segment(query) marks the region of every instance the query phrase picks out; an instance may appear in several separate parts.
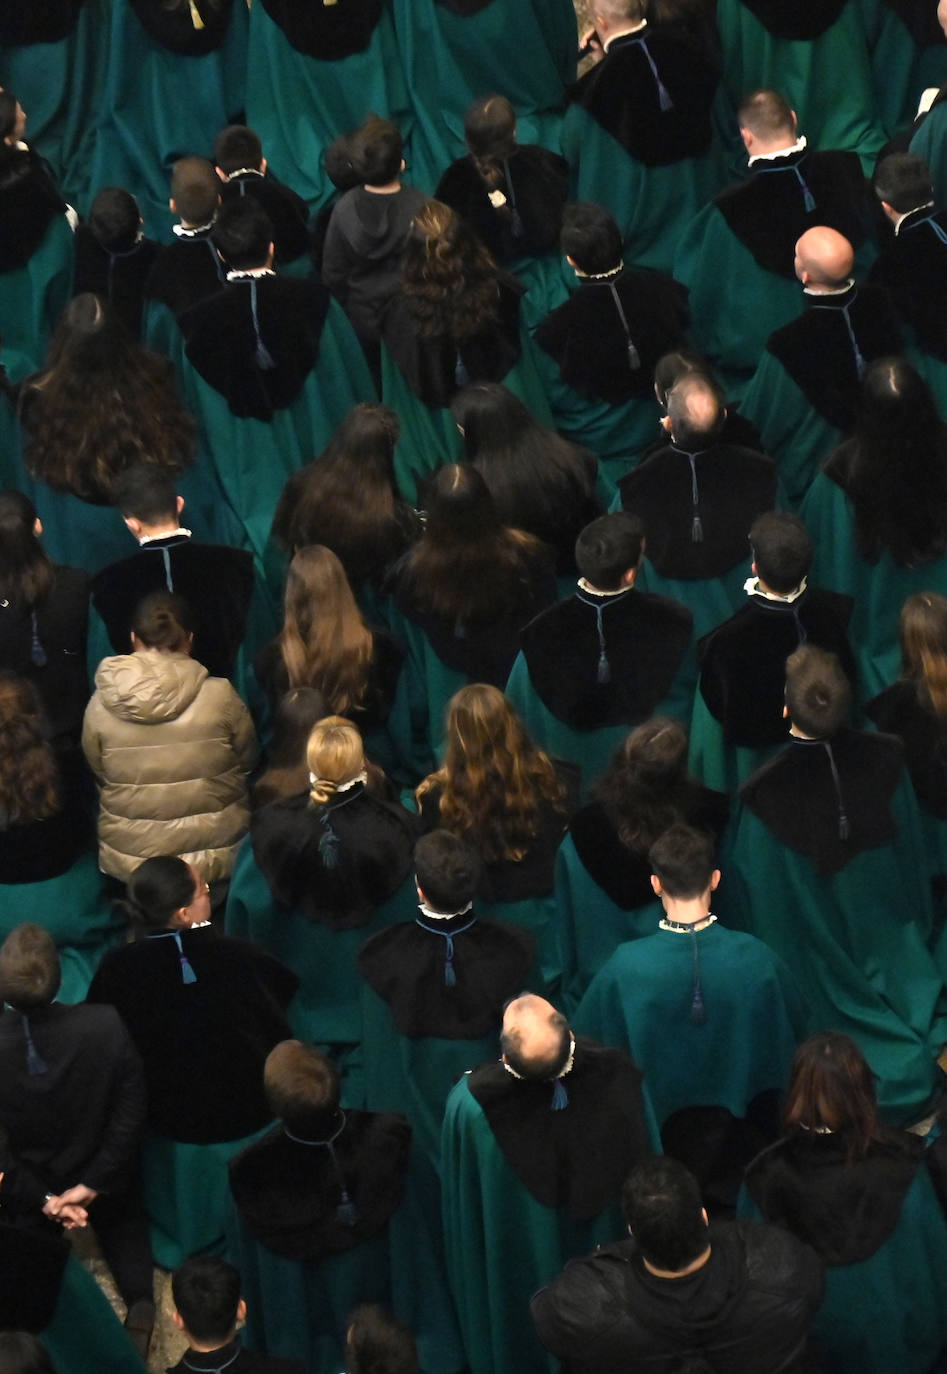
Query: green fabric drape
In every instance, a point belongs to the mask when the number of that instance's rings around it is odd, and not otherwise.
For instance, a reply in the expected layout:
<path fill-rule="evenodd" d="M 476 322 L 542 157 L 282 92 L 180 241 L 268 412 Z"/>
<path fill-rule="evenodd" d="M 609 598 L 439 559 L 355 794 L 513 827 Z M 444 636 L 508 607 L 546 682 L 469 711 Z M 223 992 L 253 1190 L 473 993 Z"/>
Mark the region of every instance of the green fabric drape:
<path fill-rule="evenodd" d="M 0 273 L 0 356 L 11 381 L 16 382 L 43 365 L 51 336 L 73 292 L 74 259 L 73 233 L 65 215 L 55 215 L 40 245 L 26 264 L 17 270 Z"/>
<path fill-rule="evenodd" d="M 145 1366 L 107 1299 L 95 1280 L 74 1255 L 70 1255 L 65 1268 L 53 1320 L 38 1334 L 59 1374 L 143 1374 Z"/>

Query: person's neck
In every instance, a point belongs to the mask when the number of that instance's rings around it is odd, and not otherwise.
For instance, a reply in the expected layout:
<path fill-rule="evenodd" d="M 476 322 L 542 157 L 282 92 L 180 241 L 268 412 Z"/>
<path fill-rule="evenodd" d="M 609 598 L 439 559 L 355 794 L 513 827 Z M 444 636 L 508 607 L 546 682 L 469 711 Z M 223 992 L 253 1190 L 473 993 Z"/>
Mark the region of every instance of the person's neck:
<path fill-rule="evenodd" d="M 794 724 L 791 724 L 789 734 L 793 737 L 802 740 L 811 742 L 820 740 L 825 737 L 809 735 L 805 733 Z"/>
<path fill-rule="evenodd" d="M 694 899 L 676 899 L 664 894 L 662 898 L 662 903 L 667 920 L 677 925 L 698 926 L 709 921 L 710 911 L 710 899 L 708 893 Z"/>
<path fill-rule="evenodd" d="M 705 1266 L 711 1257 L 712 1249 L 709 1243 L 706 1250 L 688 1265 L 682 1269 L 676 1271 L 664 1270 L 652 1264 L 642 1256 L 642 1261 L 645 1268 L 650 1274 L 658 1278 L 672 1280 L 685 1278 L 696 1272 Z"/>
<path fill-rule="evenodd" d="M 386 195 L 394 194 L 401 190 L 402 184 L 400 179 L 381 185 L 373 185 L 365 184 L 363 189 L 371 194 Z"/>
<path fill-rule="evenodd" d="M 235 1328 L 225 1340 L 210 1343 L 197 1341 L 185 1327 L 184 1334 L 188 1340 L 190 1349 L 195 1353 L 204 1354 L 212 1354 L 224 1350 L 235 1342 L 237 1333 Z"/>

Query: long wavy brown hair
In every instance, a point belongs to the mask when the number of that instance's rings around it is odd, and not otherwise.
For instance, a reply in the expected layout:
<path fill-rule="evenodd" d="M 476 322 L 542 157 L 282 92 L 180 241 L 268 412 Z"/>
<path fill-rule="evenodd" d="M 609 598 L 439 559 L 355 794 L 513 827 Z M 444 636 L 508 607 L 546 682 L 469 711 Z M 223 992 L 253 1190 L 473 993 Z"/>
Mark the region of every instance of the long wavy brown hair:
<path fill-rule="evenodd" d="M 54 576 L 53 564 L 43 549 L 35 529 L 37 514 L 35 508 L 27 496 L 16 490 L 0 491 L 0 597 L 16 605 L 32 608 L 42 603 L 51 588 Z"/>
<path fill-rule="evenodd" d="M 48 728 L 38 695 L 30 683 L 9 673 L 0 673 L 0 826 L 48 819 L 61 809 L 61 789 L 59 773 L 54 754 L 48 740 Z"/>
<path fill-rule="evenodd" d="M 416 214 L 406 248 L 402 270 L 402 288 L 410 303 L 420 338 L 448 336 L 460 342 L 479 333 L 498 320 L 497 264 L 474 233 L 456 213 L 441 202 L 431 200 Z"/>
<path fill-rule="evenodd" d="M 110 504 L 117 475 L 136 463 L 154 463 L 176 472 L 193 459 L 196 427 L 176 393 L 171 363 L 133 341 L 106 300 L 86 292 L 68 304 L 50 345 L 44 370 L 27 380 L 21 396 L 27 466 L 32 474 L 56 489 L 68 491 L 87 501 Z"/>
<path fill-rule="evenodd" d="M 339 714 L 359 706 L 365 697 L 373 651 L 373 637 L 359 610 L 339 559 L 326 546 L 312 545 L 296 551 L 288 571 L 284 602 L 284 624 L 280 637 L 280 648 L 290 687 L 311 686 L 322 692 L 328 709 Z"/>
<path fill-rule="evenodd" d="M 857 1044 L 850 1037 L 837 1032 L 821 1032 L 810 1037 L 797 1049 L 792 1063 L 790 1080 L 783 1111 L 784 1126 L 787 1132 L 826 1131 L 842 1134 L 847 1141 L 847 1153 L 849 1161 L 866 1156 L 871 1144 L 881 1138 L 873 1073 Z"/>
<path fill-rule="evenodd" d="M 674 824 L 685 822 L 700 788 L 687 774 L 688 737 L 684 726 L 674 718 L 657 716 L 636 727 L 619 747 L 605 772 L 591 788 L 591 797 L 602 805 L 623 844 L 636 854 L 646 854 L 652 844 Z"/>
<path fill-rule="evenodd" d="M 947 598 L 934 592 L 922 592 L 909 597 L 903 605 L 900 618 L 900 635 L 902 655 L 902 675 L 915 685 L 921 703 L 928 708 L 932 708 L 942 726 L 947 725 Z"/>
<path fill-rule="evenodd" d="M 565 792 L 550 758 L 533 743 L 515 709 L 495 686 L 474 683 L 459 690 L 449 701 L 447 713 L 447 743 L 444 766 L 421 784 L 416 793 L 419 802 L 433 789 L 440 789 L 440 825 L 477 845 L 485 862 L 523 860 L 531 842 L 540 832 L 543 803 L 565 814 Z"/>

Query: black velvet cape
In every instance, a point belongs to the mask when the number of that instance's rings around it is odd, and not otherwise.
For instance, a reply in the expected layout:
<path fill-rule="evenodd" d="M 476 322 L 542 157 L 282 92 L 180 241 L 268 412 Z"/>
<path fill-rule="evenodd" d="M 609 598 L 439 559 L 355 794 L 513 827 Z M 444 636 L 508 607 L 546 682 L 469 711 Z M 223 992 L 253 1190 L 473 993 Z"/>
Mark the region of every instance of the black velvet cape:
<path fill-rule="evenodd" d="M 889 804 L 901 778 L 904 763 L 902 743 L 893 736 L 866 733 L 843 728 L 830 740 L 850 831 L 848 839 L 839 838 L 839 803 L 824 742 L 792 739 L 785 749 L 761 767 L 743 785 L 739 792 L 746 806 L 767 826 L 777 841 L 809 859 L 821 876 L 833 875 L 864 850 L 882 847 L 894 839 L 898 831 Z"/>
<path fill-rule="evenodd" d="M 189 237 L 182 237 L 169 244 L 161 246 L 145 285 L 145 297 L 165 304 L 178 319 L 192 307 L 221 291 L 226 284 L 226 272 L 210 240 L 210 228 Z"/>
<path fill-rule="evenodd" d="M 818 38 L 838 20 L 848 0 L 810 0 L 802 6 L 795 0 L 739 0 L 775 38 L 810 41 Z"/>
<path fill-rule="evenodd" d="M 142 1058 L 148 1094 L 148 1122 L 153 1131 L 175 1141 L 206 1143 L 241 1139 L 273 1119 L 263 1093 L 263 1064 L 271 1048 L 293 1034 L 284 1011 L 298 987 L 297 976 L 259 945 L 220 935 L 210 925 L 180 931 L 183 953 L 196 975 L 196 983 L 184 983 L 177 943 L 170 934 L 109 950 L 93 978 L 87 1000 L 116 1006 Z"/>
<path fill-rule="evenodd" d="M 354 1225 L 347 1225 L 335 1215 L 341 1200 L 341 1185 L 327 1147 L 291 1141 L 280 1124 L 234 1157 L 229 1164 L 230 1188 L 242 1222 L 261 1244 L 278 1255 L 315 1264 L 330 1255 L 348 1251 L 381 1233 L 400 1204 L 411 1139 L 410 1127 L 401 1115 L 346 1110 L 344 1128 L 333 1143 L 346 1188 L 358 1214 Z M 337 1130 L 343 1116 L 338 1112 L 314 1138 L 325 1139 Z"/>
<path fill-rule="evenodd" d="M 158 256 L 159 244 L 144 237 L 126 252 L 112 255 L 101 246 L 88 226 L 80 223 L 75 234 L 75 267 L 74 294 L 92 292 L 108 299 L 133 338 L 140 338 L 146 281 Z"/>
<path fill-rule="evenodd" d="M 499 1034 L 504 1004 L 521 990 L 535 955 L 535 938 L 525 929 L 502 922 L 478 919 L 472 910 L 447 920 L 437 921 L 420 913 L 417 921 L 395 925 L 372 935 L 358 955 L 359 972 L 389 1007 L 399 1034 L 413 1038 L 434 1036 L 452 1040 L 477 1039 L 494 1031 Z M 446 983 L 447 935 L 453 939 L 454 986 Z"/>
<path fill-rule="evenodd" d="M 340 4 L 328 5 L 319 0 L 302 3 L 298 0 L 259 0 L 268 16 L 283 32 L 290 45 L 303 55 L 326 61 L 338 60 L 364 50 L 368 45 L 385 7 L 386 0 L 343 0 Z"/>
<path fill-rule="evenodd" d="M 659 358 L 683 345 L 688 322 L 687 290 L 664 273 L 647 269 L 627 269 L 613 280 L 641 366 L 630 368 L 627 337 L 609 283 L 582 279 L 578 291 L 548 315 L 535 332 L 536 343 L 557 362 L 564 381 L 585 398 L 619 404 L 633 398 L 649 398 L 653 395 L 654 367 Z"/>
<path fill-rule="evenodd" d="M 0 607 L 0 669 L 25 677 L 37 690 L 48 720 L 53 739 L 65 736 L 78 739 L 90 694 L 86 663 L 86 643 L 89 601 L 89 575 L 82 569 L 54 564 L 52 584 L 45 598 L 35 610 L 37 636 L 46 656 L 45 665 L 36 665 L 32 660 L 33 620 L 31 609 L 21 602 L 12 599 Z M 126 637 L 123 653 L 129 650 L 129 642 Z"/>
<path fill-rule="evenodd" d="M 420 819 L 400 806 L 374 797 L 359 783 L 338 795 L 325 807 L 311 808 L 308 792 L 284 801 L 275 802 L 255 812 L 250 824 L 254 855 L 277 903 L 335 931 L 366 925 L 376 908 L 393 895 L 412 871 L 414 844 L 420 832 Z"/>
<path fill-rule="evenodd" d="M 569 91 L 569 100 L 579 105 L 637 161 L 649 166 L 662 166 L 707 153 L 711 143 L 711 110 L 718 81 L 717 69 L 698 38 L 676 28 L 653 27 L 649 24 L 643 31 L 614 39 L 604 59 L 582 76 Z M 674 105 L 662 111 L 657 83 L 641 43 L 646 42 L 660 80 Z"/>
<path fill-rule="evenodd" d="M 437 186 L 434 198 L 448 205 L 464 218 L 499 263 L 521 256 L 537 256 L 554 251 L 558 245 L 563 210 L 568 194 L 569 168 L 564 158 L 538 145 L 517 145 L 506 163 L 512 195 L 505 181 L 498 186 L 508 204 L 496 210 L 490 199 L 489 191 L 471 156 L 462 157 L 448 167 Z M 514 204 L 521 223 L 519 234 L 514 232 L 510 207 Z"/>
<path fill-rule="evenodd" d="M 635 725 L 648 718 L 668 692 L 683 661 L 691 639 L 694 618 L 686 607 L 670 598 L 632 590 L 620 597 L 594 597 L 587 592 L 580 595 L 604 606 L 602 620 L 605 646 L 610 668 L 610 682 L 598 682 L 599 650 L 595 608 L 575 594 L 535 618 L 523 631 L 522 644 L 532 686 L 548 710 L 571 728 L 585 730 L 616 724 Z"/>
<path fill-rule="evenodd" d="M 265 277 L 257 279 L 243 278 L 227 284 L 220 292 L 190 308 L 179 320 L 186 339 L 186 356 L 204 380 L 225 398 L 233 415 L 269 421 L 277 410 L 287 407 L 297 398 L 316 362 L 330 297 L 323 285 L 309 281 Z M 266 369 L 256 359 L 257 344 L 253 326 L 251 298 L 253 282 L 257 288 L 258 315 L 261 339 L 276 366 Z"/>
<path fill-rule="evenodd" d="M 937 20 L 936 6 L 932 6 L 925 0 L 883 0 L 884 5 L 898 15 L 909 31 L 915 42 L 922 47 L 941 45 L 947 40 Z"/>
<path fill-rule="evenodd" d="M 626 1053 L 579 1037 L 572 1071 L 561 1081 L 568 1095 L 568 1105 L 559 1111 L 551 1109 L 554 1083 L 514 1079 L 500 1062 L 481 1065 L 468 1076 L 469 1090 L 481 1107 L 507 1163 L 530 1194 L 545 1207 L 565 1207 L 574 1220 L 588 1220 L 619 1199 L 622 1183 L 633 1166 L 650 1153 L 643 1112 L 640 1071 Z"/>
<path fill-rule="evenodd" d="M 747 534 L 757 516 L 775 508 L 777 493 L 777 472 L 775 462 L 756 451 L 712 441 L 706 449 L 694 454 L 698 501 L 694 504 L 690 454 L 671 443 L 638 464 L 619 484 L 623 509 L 641 517 L 646 535 L 646 558 L 661 576 L 698 580 L 722 576 L 747 558 Z M 699 519 L 701 540 L 693 539 L 694 523 Z"/>
<path fill-rule="evenodd" d="M 31 149 L 26 150 L 6 147 L 0 150 L 0 274 L 21 268 L 27 263 L 40 246 L 54 218 L 65 212 L 66 206 L 43 159 Z"/>
<path fill-rule="evenodd" d="M 938 237 L 934 224 L 947 235 L 947 212 L 928 207 L 914 211 L 902 221 L 898 236 L 892 235 L 872 270 L 871 280 L 885 286 L 903 323 L 913 330 L 917 343 L 924 351 L 947 363 L 947 244 Z"/>
<path fill-rule="evenodd" d="M 196 618 L 192 657 L 203 664 L 212 676 L 231 678 L 240 645 L 243 641 L 254 584 L 253 557 L 247 551 L 227 546 L 199 544 L 182 534 L 150 541 L 130 556 L 101 570 L 92 580 L 92 603 L 104 622 L 114 653 L 129 653 L 130 632 L 135 610 L 142 598 L 153 591 L 169 589 L 185 597 Z"/>
<path fill-rule="evenodd" d="M 28 3 L 4 5 L 0 17 L 0 46 L 9 47 L 58 42 L 66 38 L 74 29 L 85 0 L 29 0 Z"/>
<path fill-rule="evenodd" d="M 870 221 L 869 189 L 857 154 L 844 151 L 813 151 L 807 148 L 782 157 L 768 158 L 750 167 L 750 179 L 727 188 L 714 198 L 714 203 L 730 229 L 763 269 L 791 280 L 795 278 L 794 261 L 796 240 L 812 226 L 823 225 L 836 229 L 856 247 L 865 239 Z M 806 209 L 805 187 L 816 202 L 811 210 Z"/>
<path fill-rule="evenodd" d="M 276 266 L 296 260 L 309 250 L 308 209 L 303 198 L 268 171 L 262 177 L 252 170 L 221 184 L 221 199 L 225 203 L 248 195 L 260 204 L 268 216 L 272 225 Z"/>
<path fill-rule="evenodd" d="M 866 715 L 884 732 L 899 736 L 904 746 L 906 763 L 918 801 L 924 810 L 941 820 L 947 819 L 947 738 L 942 724 L 931 708 L 920 700 L 916 685 L 908 681 L 898 681 L 875 698 L 865 706 Z"/>
<path fill-rule="evenodd" d="M 225 40 L 235 0 L 194 0 L 203 22 L 203 28 L 195 28 L 188 0 L 184 0 L 172 11 L 160 0 L 128 0 L 142 26 L 151 39 L 159 45 L 179 55 L 196 57 L 203 56 L 218 49 Z"/>
<path fill-rule="evenodd" d="M 794 603 L 772 602 L 761 596 L 752 596 L 733 616 L 699 641 L 701 672 L 699 690 L 712 716 L 722 724 L 725 741 L 732 746 L 758 748 L 788 740 L 789 722 L 783 718 L 786 658 L 805 642 L 836 654 L 853 685 L 857 669 L 846 631 L 853 606 L 852 598 L 809 586 Z"/>

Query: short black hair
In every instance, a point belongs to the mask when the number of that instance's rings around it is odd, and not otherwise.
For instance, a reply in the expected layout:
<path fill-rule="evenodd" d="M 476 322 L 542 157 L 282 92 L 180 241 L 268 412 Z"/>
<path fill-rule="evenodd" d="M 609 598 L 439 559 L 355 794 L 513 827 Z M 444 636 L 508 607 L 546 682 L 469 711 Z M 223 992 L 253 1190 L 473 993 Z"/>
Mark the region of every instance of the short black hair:
<path fill-rule="evenodd" d="M 371 113 L 351 136 L 350 151 L 352 162 L 363 182 L 368 185 L 384 185 L 393 181 L 399 176 L 403 154 L 403 138 L 400 130 L 394 122 Z"/>
<path fill-rule="evenodd" d="M 444 829 L 437 829 L 424 835 L 418 840 L 414 850 L 414 866 L 418 885 L 423 892 L 427 903 L 433 910 L 443 913 L 456 913 L 473 900 L 482 877 L 483 865 L 479 854 L 468 842 Z"/>
<path fill-rule="evenodd" d="M 900 214 L 906 213 L 933 200 L 934 196 L 930 169 L 923 159 L 913 153 L 896 153 L 884 158 L 876 167 L 873 178 L 873 188 L 879 201 L 885 201 Z"/>
<path fill-rule="evenodd" d="M 622 1186 L 621 1204 L 624 1217 L 645 1259 L 655 1267 L 674 1273 L 684 1268 L 705 1252 L 709 1243 L 708 1233 L 702 1213 L 702 1198 L 697 1180 L 679 1161 L 667 1156 L 658 1156 L 644 1161 L 634 1168 Z"/>
<path fill-rule="evenodd" d="M 851 686 L 836 655 L 811 644 L 804 644 L 786 660 L 786 700 L 792 723 L 806 735 L 816 738 L 828 738 L 834 735 L 844 722 L 848 714 L 851 701 Z"/>
<path fill-rule="evenodd" d="M 362 1304 L 353 1310 L 346 1323 L 347 1335 L 345 1354 L 345 1374 L 418 1374 L 418 1355 L 414 1337 L 406 1327 L 384 1308 L 376 1304 Z"/>
<path fill-rule="evenodd" d="M 560 239 L 562 252 L 571 259 L 579 270 L 587 275 L 598 275 L 617 268 L 622 259 L 623 247 L 621 232 L 613 216 L 605 208 L 590 202 L 577 202 L 565 206 Z"/>
<path fill-rule="evenodd" d="M 660 880 L 663 889 L 669 897 L 681 900 L 690 900 L 703 896 L 709 886 L 716 866 L 714 844 L 707 834 L 679 822 L 672 826 L 653 843 L 649 851 L 649 859 L 652 873 Z"/>
<path fill-rule="evenodd" d="M 133 194 L 120 187 L 106 187 L 99 191 L 92 203 L 89 214 L 89 227 L 98 244 L 107 252 L 121 252 L 129 250 L 135 244 L 141 225 L 140 207 Z"/>
<path fill-rule="evenodd" d="M 124 517 L 131 517 L 150 525 L 169 517 L 177 518 L 177 476 L 164 467 L 154 463 L 137 463 L 120 473 L 113 486 L 114 503 Z"/>
<path fill-rule="evenodd" d="M 205 225 L 212 221 L 220 199 L 221 183 L 209 159 L 193 156 L 179 159 L 173 166 L 171 182 L 171 197 L 182 220 L 191 225 Z"/>
<path fill-rule="evenodd" d="M 793 111 L 788 101 L 781 93 L 769 88 L 760 88 L 744 96 L 738 105 L 737 116 L 740 127 L 746 128 L 756 136 L 767 140 L 793 130 Z"/>
<path fill-rule="evenodd" d="M 225 1260 L 216 1256 L 198 1255 L 186 1260 L 173 1272 L 171 1283 L 174 1304 L 183 1321 L 187 1334 L 202 1343 L 222 1345 L 230 1340 L 236 1327 L 237 1309 L 241 1295 L 241 1280 L 237 1269 Z"/>
<path fill-rule="evenodd" d="M 13 929 L 0 946 L 0 998 L 18 1010 L 24 1011 L 49 1005 L 55 997 L 61 983 L 61 967 L 59 954 L 53 937 L 42 927 L 34 923 L 23 923 Z"/>
<path fill-rule="evenodd" d="M 254 130 L 244 125 L 230 125 L 219 133 L 214 142 L 213 154 L 215 165 L 228 174 L 245 168 L 258 169 L 263 157 L 261 140 Z"/>
<path fill-rule="evenodd" d="M 326 173 L 336 189 L 343 192 L 361 184 L 361 177 L 352 160 L 353 152 L 352 146 L 353 134 L 343 133 L 334 139 L 325 149 L 323 159 Z"/>
<path fill-rule="evenodd" d="M 592 586 L 605 591 L 617 590 L 626 571 L 639 565 L 644 541 L 644 527 L 639 517 L 621 510 L 599 517 L 581 531 L 576 542 L 575 557 L 579 572 Z"/>
<path fill-rule="evenodd" d="M 274 234 L 272 223 L 265 210 L 254 197 L 246 196 L 225 202 L 218 212 L 211 234 L 212 241 L 228 267 L 238 272 L 265 266 Z"/>
<path fill-rule="evenodd" d="M 750 529 L 749 539 L 758 577 L 774 592 L 787 594 L 797 589 L 811 568 L 814 552 L 812 541 L 804 522 L 791 512 L 771 511 L 757 517 Z"/>

